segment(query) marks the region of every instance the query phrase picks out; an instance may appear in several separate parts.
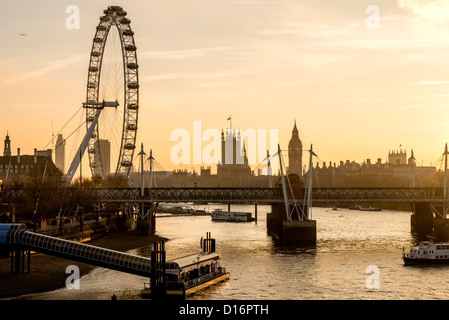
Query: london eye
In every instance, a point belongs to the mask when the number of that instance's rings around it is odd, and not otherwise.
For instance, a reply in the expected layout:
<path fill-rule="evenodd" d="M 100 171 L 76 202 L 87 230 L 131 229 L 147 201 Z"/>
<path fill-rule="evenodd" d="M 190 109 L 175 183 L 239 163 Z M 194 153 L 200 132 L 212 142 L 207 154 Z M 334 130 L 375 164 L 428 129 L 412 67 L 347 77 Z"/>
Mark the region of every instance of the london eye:
<path fill-rule="evenodd" d="M 120 6 L 109 6 L 101 17 L 94 36 L 90 56 L 88 71 L 86 102 L 84 103 L 87 133 L 86 138 L 86 145 L 92 176 L 98 175 L 105 177 L 109 174 L 119 175 L 127 177 L 131 168 L 135 148 L 138 122 L 139 96 L 138 66 L 134 33 L 131 28 L 131 22 L 126 13 Z"/>

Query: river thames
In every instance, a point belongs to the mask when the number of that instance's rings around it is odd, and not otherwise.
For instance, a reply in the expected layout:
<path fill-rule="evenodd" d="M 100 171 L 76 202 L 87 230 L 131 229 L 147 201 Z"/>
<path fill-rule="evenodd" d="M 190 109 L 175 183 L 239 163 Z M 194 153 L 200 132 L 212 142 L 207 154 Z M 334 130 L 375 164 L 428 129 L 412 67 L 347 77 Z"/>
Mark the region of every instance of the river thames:
<path fill-rule="evenodd" d="M 376 212 L 368 212 L 345 209 L 313 208 L 312 218 L 317 221 L 317 246 L 312 248 L 292 248 L 278 245 L 266 232 L 266 214 L 271 206 L 258 206 L 258 221 L 246 223 L 212 222 L 210 216 L 162 216 L 157 218 L 157 234 L 170 240 L 166 242 L 167 259 L 171 259 L 200 251 L 200 240 L 208 231 L 216 241 L 216 248 L 221 258 L 221 263 L 230 273 L 230 280 L 208 289 L 189 298 L 191 300 L 414 300 L 432 300 L 447 299 L 449 289 L 446 278 L 449 266 L 403 266 L 402 252 L 417 244 L 410 231 L 410 212 L 385 210 Z M 80 278 L 80 290 L 61 289 L 54 291 L 20 297 L 26 299 L 53 300 L 110 300 L 113 293 L 121 300 L 140 300 L 140 291 L 149 279 L 103 268 L 97 268 Z M 149 256 L 151 248 L 145 247 L 129 251 L 135 254 Z M 243 206 L 233 205 L 231 210 L 252 211 L 254 216 L 254 206 Z M 227 210 L 227 206 L 202 206 L 208 211 L 219 207 Z"/>

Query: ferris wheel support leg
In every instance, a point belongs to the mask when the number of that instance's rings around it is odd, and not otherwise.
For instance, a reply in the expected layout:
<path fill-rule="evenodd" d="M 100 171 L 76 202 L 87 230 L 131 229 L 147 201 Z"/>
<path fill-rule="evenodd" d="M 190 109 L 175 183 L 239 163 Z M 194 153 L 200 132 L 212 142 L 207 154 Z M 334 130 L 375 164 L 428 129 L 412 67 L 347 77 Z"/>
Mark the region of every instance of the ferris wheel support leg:
<path fill-rule="evenodd" d="M 68 171 L 66 175 L 66 183 L 68 186 L 71 182 L 77 170 L 83 155 L 88 145 L 90 137 L 91 137 L 96 126 L 98 122 L 99 117 L 101 113 L 102 109 L 98 109 L 97 113 L 91 124 L 88 129 L 78 150 L 73 159 Z"/>

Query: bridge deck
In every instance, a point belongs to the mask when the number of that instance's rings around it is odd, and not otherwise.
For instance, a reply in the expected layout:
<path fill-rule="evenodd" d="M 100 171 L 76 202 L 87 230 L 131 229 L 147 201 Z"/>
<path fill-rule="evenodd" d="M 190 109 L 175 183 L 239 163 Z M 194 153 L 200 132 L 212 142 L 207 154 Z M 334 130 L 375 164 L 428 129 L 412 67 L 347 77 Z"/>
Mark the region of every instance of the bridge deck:
<path fill-rule="evenodd" d="M 125 189 L 99 189 L 99 198 L 105 202 L 120 202 L 124 201 L 135 202 L 200 202 L 223 203 L 279 203 L 284 201 L 281 188 L 157 188 L 145 189 L 142 197 L 140 189 L 123 188 Z M 448 201 L 443 198 L 443 193 L 442 189 L 436 188 L 313 188 L 312 193 L 313 203 L 343 203 L 366 202 L 392 203 L 413 202 L 441 202 Z"/>
<path fill-rule="evenodd" d="M 145 188 L 143 197 L 139 188 L 92 189 L 92 197 L 93 201 L 108 202 L 165 202 L 180 203 L 193 202 L 259 204 L 280 203 L 284 201 L 281 188 L 254 188 L 250 187 L 234 188 L 180 188 L 172 187 L 170 188 Z M 443 194 L 443 188 L 313 188 L 312 193 L 312 197 L 313 203 L 351 203 L 366 202 L 389 203 L 397 203 L 430 202 L 434 203 L 449 202 L 449 199 L 444 199 Z M 3 203 L 13 202 L 23 197 L 24 190 L 6 190 L 3 199 Z M 67 192 L 71 192 L 71 188 L 67 188 Z"/>

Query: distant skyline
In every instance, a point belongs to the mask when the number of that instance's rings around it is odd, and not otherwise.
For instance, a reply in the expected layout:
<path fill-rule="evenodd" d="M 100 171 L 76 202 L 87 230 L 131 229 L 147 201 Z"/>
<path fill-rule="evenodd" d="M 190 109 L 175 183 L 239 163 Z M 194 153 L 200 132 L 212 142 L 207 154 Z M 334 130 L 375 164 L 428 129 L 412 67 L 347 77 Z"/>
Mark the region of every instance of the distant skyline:
<path fill-rule="evenodd" d="M 426 1 L 410 0 L 353 1 L 191 0 L 94 2 L 83 0 L 68 2 L 49 0 L 34 2 L 19 0 L 3 4 L 4 15 L 0 23 L 0 35 L 3 41 L 0 53 L 2 113 L 0 120 L 0 138 L 2 144 L 8 130 L 13 155 L 19 147 L 22 154 L 32 154 L 34 149 L 51 148 L 52 135 L 63 134 L 65 138 L 82 122 L 82 112 L 76 114 L 71 124 L 59 132 L 85 101 L 88 63 L 92 40 L 101 15 L 109 5 L 120 5 L 127 11 L 135 34 L 139 67 L 140 89 L 139 125 L 135 156 L 143 143 L 147 155 L 152 148 L 154 157 L 168 170 L 180 168 L 170 162 L 170 150 L 177 142 L 170 142 L 170 133 L 177 129 L 192 130 L 193 121 L 201 121 L 203 128 L 226 129 L 229 125 L 228 117 L 232 115 L 232 128 L 278 130 L 281 149 L 287 150 L 295 118 L 304 149 L 312 144 L 320 162 L 357 161 L 387 159 L 389 150 L 403 148 L 409 156 L 412 148 L 418 164 L 439 166 L 438 161 L 449 138 L 449 0 Z M 85 131 L 83 125 L 80 132 L 71 136 L 66 145 L 66 168 Z M 67 8 L 71 4 L 80 9 L 79 29 L 66 28 Z M 371 5 L 378 9 L 378 17 L 375 11 L 367 10 Z M 200 166 L 186 165 L 187 169 Z"/>

